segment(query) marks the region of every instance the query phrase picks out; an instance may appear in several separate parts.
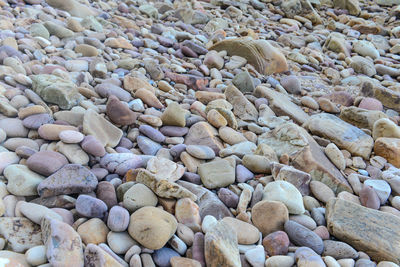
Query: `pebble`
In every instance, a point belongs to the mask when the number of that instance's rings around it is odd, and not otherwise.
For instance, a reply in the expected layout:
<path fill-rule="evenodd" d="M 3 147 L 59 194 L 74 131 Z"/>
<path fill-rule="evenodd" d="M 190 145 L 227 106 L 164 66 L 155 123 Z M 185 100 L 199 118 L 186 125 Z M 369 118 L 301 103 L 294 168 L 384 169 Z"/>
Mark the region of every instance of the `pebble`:
<path fill-rule="evenodd" d="M 290 239 L 293 243 L 299 246 L 304 246 L 310 248 L 314 251 L 320 255 L 322 254 L 324 247 L 324 245 L 322 239 L 316 234 L 310 230 L 303 226 L 293 221 L 289 220 L 285 223 L 284 228 Z"/>
<path fill-rule="evenodd" d="M 79 195 L 79 196 L 76 201 L 76 208 L 77 212 L 83 216 L 90 218 L 102 218 L 104 217 L 106 212 L 107 212 L 107 206 L 104 202 L 99 199 L 92 197 L 88 195 Z"/>
<path fill-rule="evenodd" d="M 264 189 L 264 193 L 263 200 L 275 201 L 279 201 L 285 204 L 290 214 L 302 214 L 305 210 L 301 194 L 294 185 L 288 182 L 284 181 L 275 181 L 267 184 Z"/>

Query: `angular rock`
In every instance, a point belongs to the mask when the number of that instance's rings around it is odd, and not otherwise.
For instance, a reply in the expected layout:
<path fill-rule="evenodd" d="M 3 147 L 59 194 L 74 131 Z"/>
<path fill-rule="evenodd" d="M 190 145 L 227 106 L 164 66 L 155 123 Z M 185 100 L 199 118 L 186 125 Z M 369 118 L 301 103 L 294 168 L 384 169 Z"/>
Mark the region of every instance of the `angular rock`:
<path fill-rule="evenodd" d="M 70 109 L 78 104 L 82 98 L 77 89 L 76 85 L 69 81 L 63 79 L 54 75 L 42 74 L 38 75 L 31 76 L 32 82 L 32 89 L 38 94 L 46 101 L 51 103 L 56 104 L 63 109 Z"/>
<path fill-rule="evenodd" d="M 185 171 L 185 167 L 170 160 L 163 157 L 156 157 L 158 156 L 151 158 L 147 163 L 146 169 L 155 175 L 157 179 L 164 179 L 169 181 L 170 182 L 174 182 L 180 179 L 183 175 Z"/>
<path fill-rule="evenodd" d="M 41 182 L 37 188 L 38 193 L 42 197 L 47 197 L 59 195 L 79 194 L 84 193 L 89 193 L 94 191 L 97 187 L 98 181 L 95 175 L 88 169 L 80 165 L 76 164 L 67 164 L 59 170 Z"/>
<path fill-rule="evenodd" d="M 379 137 L 375 142 L 374 147 L 374 151 L 377 156 L 380 156 L 384 158 L 390 163 L 394 165 L 395 167 L 400 168 L 400 139 L 398 138 L 393 138 Z"/>
<path fill-rule="evenodd" d="M 206 233 L 205 238 L 205 258 L 208 266 L 212 267 L 223 266 L 232 267 L 237 266 L 237 267 L 241 266 L 236 234 L 234 230 L 227 224 L 224 221 L 219 222 Z"/>
<path fill-rule="evenodd" d="M 274 111 L 277 116 L 288 116 L 292 119 L 298 124 L 302 124 L 308 120 L 309 116 L 298 106 L 292 102 L 288 96 L 276 91 L 275 91 L 263 86 L 258 86 L 253 93 L 257 97 L 264 97 L 268 99 L 270 108 Z"/>
<path fill-rule="evenodd" d="M 121 139 L 123 134 L 122 130 L 118 128 L 94 111 L 92 109 L 88 109 L 85 113 L 83 121 L 83 132 L 87 135 L 92 135 L 96 137 L 96 139 L 100 141 L 103 146 L 107 145 L 113 147 L 117 146 Z"/>
<path fill-rule="evenodd" d="M 225 217 L 233 217 L 230 211 L 224 203 L 218 198 L 216 194 L 205 188 L 201 186 L 188 182 L 182 181 L 176 182 L 183 187 L 187 189 L 197 196 L 197 202 L 199 209 L 200 215 L 202 219 L 207 215 L 211 215 L 217 219 L 221 219 Z"/>
<path fill-rule="evenodd" d="M 226 88 L 226 89 L 224 93 L 228 102 L 232 104 L 233 108 L 233 113 L 240 119 L 246 121 L 257 121 L 258 115 L 257 109 L 254 106 L 243 94 L 242 92 L 238 90 L 235 86 L 231 85 Z"/>
<path fill-rule="evenodd" d="M 223 149 L 223 145 L 218 137 L 217 138 L 218 133 L 216 129 L 206 122 L 198 122 L 190 127 L 189 131 L 186 136 L 185 139 L 185 144 L 188 145 L 204 145 L 209 147 L 213 149 L 216 154 L 218 154 L 219 150 Z"/>
<path fill-rule="evenodd" d="M 347 181 L 335 166 L 330 161 L 325 155 L 323 151 L 313 138 L 302 128 L 292 123 L 285 123 L 271 131 L 260 136 L 258 142 L 259 144 L 264 143 L 273 148 L 279 158 L 282 154 L 288 154 L 294 167 L 311 175 L 312 179 L 321 181 L 330 187 L 335 192 L 346 191 L 353 192 Z"/>
<path fill-rule="evenodd" d="M 366 252 L 373 260 L 380 261 L 391 261 L 397 264 L 400 264 L 400 248 L 396 245 L 400 240 L 400 218 L 391 214 L 371 209 L 340 199 L 335 198 L 329 201 L 326 208 L 326 214 L 327 226 L 330 233 L 338 239 L 350 245 L 356 249 Z"/>
<path fill-rule="evenodd" d="M 167 180 L 158 178 L 153 174 L 145 169 L 141 169 L 137 175 L 136 180 L 137 182 L 142 183 L 152 190 L 157 196 L 167 198 L 176 198 L 178 199 L 187 197 L 194 201 L 198 200 L 196 196 L 188 190 L 178 184 L 171 182 Z"/>
<path fill-rule="evenodd" d="M 112 173 L 116 173 L 120 175 L 125 175 L 127 171 L 131 169 L 135 169 L 143 166 L 143 162 L 141 157 L 132 153 L 110 153 L 102 157 L 100 161 L 100 165 L 105 168 L 110 172 Z"/>
<path fill-rule="evenodd" d="M 209 189 L 213 189 L 221 187 L 225 187 L 235 182 L 235 166 L 232 166 L 230 161 L 223 159 L 217 159 L 210 162 L 201 164 L 198 169 L 198 174 L 200 175 L 203 185 Z"/>
<path fill-rule="evenodd" d="M 355 107 L 347 107 L 342 109 L 339 117 L 343 120 L 359 128 L 363 128 L 372 130 L 375 122 L 382 118 L 387 118 L 387 115 L 380 111 L 370 110 L 363 109 Z"/>
<path fill-rule="evenodd" d="M 350 124 L 331 114 L 322 113 L 315 115 L 311 116 L 304 126 L 314 134 L 315 134 L 328 139 L 335 143 L 339 148 L 345 149 L 354 155 L 363 157 L 364 159 L 368 159 L 371 153 L 372 148 L 374 144 L 372 137 L 366 134 L 358 128 Z"/>

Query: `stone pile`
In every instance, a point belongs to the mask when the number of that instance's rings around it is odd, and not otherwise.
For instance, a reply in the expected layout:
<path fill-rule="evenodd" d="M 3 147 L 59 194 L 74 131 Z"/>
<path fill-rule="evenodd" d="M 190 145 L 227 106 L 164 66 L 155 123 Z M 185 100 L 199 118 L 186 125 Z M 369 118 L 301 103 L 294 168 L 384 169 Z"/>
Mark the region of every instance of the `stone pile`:
<path fill-rule="evenodd" d="M 81 267 L 223 266 L 284 267 L 394 267 L 400 265 L 400 2 L 396 0 L 239 0 L 114 1 L 102 0 L 0 0 L 0 266 Z"/>

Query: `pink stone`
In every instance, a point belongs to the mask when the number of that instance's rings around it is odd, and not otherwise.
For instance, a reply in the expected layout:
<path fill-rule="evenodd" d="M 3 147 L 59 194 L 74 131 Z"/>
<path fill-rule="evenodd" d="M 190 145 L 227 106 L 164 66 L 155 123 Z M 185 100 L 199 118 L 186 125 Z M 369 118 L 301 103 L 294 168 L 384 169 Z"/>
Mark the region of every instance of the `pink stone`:
<path fill-rule="evenodd" d="M 381 111 L 383 110 L 383 106 L 381 102 L 378 100 L 374 98 L 368 98 L 370 97 L 362 99 L 359 105 L 359 108 L 361 108 L 369 110 L 376 110 Z"/>

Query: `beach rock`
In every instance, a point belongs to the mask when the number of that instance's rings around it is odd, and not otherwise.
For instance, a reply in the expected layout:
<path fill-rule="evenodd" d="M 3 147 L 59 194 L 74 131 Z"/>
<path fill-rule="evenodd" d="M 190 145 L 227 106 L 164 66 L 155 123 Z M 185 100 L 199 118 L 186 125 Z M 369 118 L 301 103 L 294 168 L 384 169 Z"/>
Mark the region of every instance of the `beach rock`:
<path fill-rule="evenodd" d="M 324 244 L 321 238 L 316 234 L 312 231 L 298 223 L 295 222 L 291 220 L 290 220 L 285 223 L 284 228 L 290 239 L 293 243 L 299 246 L 304 246 L 310 248 L 320 255 L 322 254 L 324 248 Z"/>
<path fill-rule="evenodd" d="M 267 184 L 264 190 L 263 200 L 273 201 L 277 201 L 281 202 L 285 204 L 290 214 L 301 214 L 305 212 L 301 194 L 294 185 L 288 182 L 284 181 L 275 181 Z"/>
<path fill-rule="evenodd" d="M 335 143 L 338 147 L 347 150 L 354 155 L 363 157 L 364 159 L 368 159 L 371 153 L 373 145 L 373 139 L 368 135 L 358 128 L 349 124 L 345 122 L 333 115 L 324 113 L 319 114 L 311 116 L 304 126 L 312 132 L 312 133 L 328 139 Z"/>
<path fill-rule="evenodd" d="M 143 207 L 132 214 L 130 219 L 130 223 L 128 229 L 129 234 L 138 242 L 143 246 L 149 249 L 158 249 L 162 248 L 175 232 L 177 228 L 177 222 L 175 218 L 170 214 L 160 209 L 153 207 Z"/>
<path fill-rule="evenodd" d="M 205 245 L 204 249 L 205 251 L 205 260 L 209 266 L 241 266 L 238 247 L 237 246 L 237 238 L 233 229 L 227 224 L 222 221 L 219 222 L 207 232 L 204 239 Z"/>
<path fill-rule="evenodd" d="M 364 251 L 368 251 L 368 255 L 373 259 L 377 261 L 387 260 L 399 264 L 400 260 L 398 255 L 400 255 L 397 247 L 392 245 L 400 239 L 397 229 L 399 224 L 399 219 L 394 215 L 371 209 L 343 200 L 334 198 L 330 200 L 327 205 L 326 212 L 327 226 L 330 233 L 340 240 L 350 245 L 358 250 Z"/>
<path fill-rule="evenodd" d="M 21 217 L 2 217 L 0 220 L 0 233 L 7 241 L 9 247 L 15 252 L 19 253 L 23 253 L 27 250 L 31 248 L 42 244 L 41 231 L 40 226 L 30 221 L 29 219 Z"/>
<path fill-rule="evenodd" d="M 35 172 L 45 176 L 49 176 L 58 170 L 65 165 L 69 163 L 65 156 L 60 153 L 52 151 L 39 151 L 29 157 L 26 163 L 29 169 Z"/>
<path fill-rule="evenodd" d="M 42 235 L 43 243 L 46 247 L 46 253 L 49 263 L 53 266 L 58 266 L 62 267 L 71 265 L 83 267 L 84 265 L 83 250 L 81 238 L 78 234 L 72 227 L 65 223 L 57 220 L 52 219 L 44 218 L 41 223 Z"/>
<path fill-rule="evenodd" d="M 37 191 L 41 197 L 47 197 L 59 195 L 70 194 L 74 194 L 89 193 L 95 190 L 96 186 L 97 188 L 98 181 L 96 177 L 91 171 L 84 167 L 78 164 L 67 164 L 60 169 L 56 172 L 47 178 L 40 182 L 39 186 L 37 187 Z"/>
<path fill-rule="evenodd" d="M 230 161 L 223 159 L 215 160 L 210 162 L 201 164 L 199 167 L 198 172 L 201 178 L 202 182 L 206 188 L 211 189 L 227 186 L 231 184 L 235 181 L 235 166 L 232 166 Z"/>
<path fill-rule="evenodd" d="M 32 89 L 44 99 L 44 100 L 57 105 L 63 109 L 70 109 L 78 104 L 82 100 L 82 96 L 78 92 L 76 85 L 71 82 L 58 77 L 53 75 L 43 74 L 31 76 L 32 82 Z"/>
<path fill-rule="evenodd" d="M 262 40 L 253 40 L 246 38 L 238 38 L 234 39 L 230 39 L 224 40 L 213 45 L 209 50 L 214 50 L 219 51 L 223 50 L 227 51 L 229 55 L 235 55 L 240 56 L 244 58 L 252 65 L 253 65 L 258 72 L 268 75 L 269 74 L 283 72 L 288 69 L 287 63 L 284 55 L 277 49 L 271 45 L 268 41 Z"/>
<path fill-rule="evenodd" d="M 269 234 L 283 229 L 285 222 L 289 220 L 289 213 L 287 208 L 282 202 L 274 201 L 270 201 L 264 200 L 259 202 L 252 207 L 252 221 L 255 226 L 259 229 L 261 233 L 265 236 Z"/>

